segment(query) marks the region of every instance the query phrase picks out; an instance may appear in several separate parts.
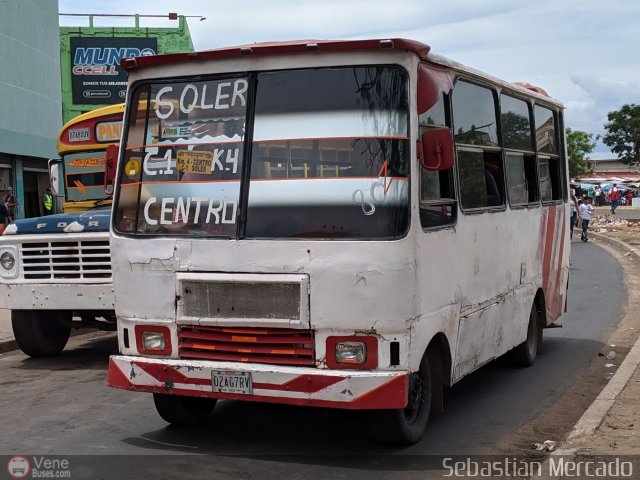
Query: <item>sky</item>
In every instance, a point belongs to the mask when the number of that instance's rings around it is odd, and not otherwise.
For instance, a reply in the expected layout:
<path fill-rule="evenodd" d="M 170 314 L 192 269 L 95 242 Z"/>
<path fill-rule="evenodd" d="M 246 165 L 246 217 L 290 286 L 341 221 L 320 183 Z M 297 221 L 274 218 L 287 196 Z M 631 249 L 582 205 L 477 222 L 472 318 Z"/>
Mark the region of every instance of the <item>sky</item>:
<path fill-rule="evenodd" d="M 608 112 L 619 109 L 624 103 L 640 103 L 640 1 L 634 0 L 284 0 L 184 0 L 180 2 L 164 0 L 59 0 L 59 13 L 165 15 L 170 12 L 197 17 L 187 19 L 195 49 L 202 50 L 255 42 L 313 39 L 409 38 L 428 44 L 433 52 L 508 81 L 524 81 L 541 87 L 566 106 L 565 123 L 567 127 L 597 135 L 603 135 Z M 94 26 L 134 26 L 131 18 L 95 17 Z M 141 18 L 141 27 L 174 27 L 177 22 L 155 18 Z M 62 26 L 88 25 L 88 18 L 60 16 Z M 599 141 L 594 152 L 600 156 L 611 151 Z"/>

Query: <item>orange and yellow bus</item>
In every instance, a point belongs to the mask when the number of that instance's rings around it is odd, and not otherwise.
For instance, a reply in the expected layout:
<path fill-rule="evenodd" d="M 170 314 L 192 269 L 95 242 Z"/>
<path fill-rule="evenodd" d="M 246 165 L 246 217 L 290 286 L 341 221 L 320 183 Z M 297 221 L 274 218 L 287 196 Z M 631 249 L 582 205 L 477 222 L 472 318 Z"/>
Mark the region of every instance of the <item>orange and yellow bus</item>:
<path fill-rule="evenodd" d="M 105 192 L 104 183 L 104 176 L 106 149 L 110 145 L 119 143 L 122 127 L 124 104 L 117 104 L 90 111 L 75 118 L 65 124 L 60 133 L 58 140 L 58 153 L 61 159 L 64 194 L 64 212 L 83 211 L 101 204 L 110 204 L 112 198 Z"/>

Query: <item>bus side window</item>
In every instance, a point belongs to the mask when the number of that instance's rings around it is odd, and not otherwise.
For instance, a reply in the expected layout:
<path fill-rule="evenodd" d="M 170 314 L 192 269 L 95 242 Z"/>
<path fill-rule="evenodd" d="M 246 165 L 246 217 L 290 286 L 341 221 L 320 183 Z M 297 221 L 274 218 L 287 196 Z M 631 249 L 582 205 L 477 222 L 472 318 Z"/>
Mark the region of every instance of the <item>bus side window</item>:
<path fill-rule="evenodd" d="M 452 107 L 457 159 L 460 200 L 462 209 L 479 209 L 505 206 L 506 197 L 502 156 L 498 140 L 496 109 L 496 96 L 494 90 L 462 80 L 457 80 L 452 96 Z"/>
<path fill-rule="evenodd" d="M 458 170 L 460 185 L 461 206 L 465 209 L 474 209 L 499 206 L 504 205 L 504 185 L 502 181 L 502 174 L 500 153 L 496 151 L 484 151 L 479 149 L 459 147 L 457 151 L 458 157 Z"/>
<path fill-rule="evenodd" d="M 558 146 L 558 137 L 557 124 L 554 113 L 548 108 L 537 105 L 534 108 L 534 112 L 536 136 L 536 147 L 538 154 L 538 165 L 540 178 L 541 196 L 542 201 L 552 202 L 561 200 L 563 197 L 563 178 Z"/>
<path fill-rule="evenodd" d="M 453 178 L 453 168 L 434 171 L 420 168 L 420 217 L 422 228 L 427 229 L 452 225 L 456 222 L 457 209 Z M 429 128 L 446 126 L 446 98 L 443 94 L 435 104 L 425 113 L 420 116 L 420 135 Z"/>
<path fill-rule="evenodd" d="M 537 204 L 539 199 L 538 176 L 536 165 L 535 150 L 530 107 L 528 103 L 520 99 L 508 95 L 502 94 L 500 98 L 502 143 L 505 154 L 507 193 L 511 207 L 524 206 L 531 204 Z"/>

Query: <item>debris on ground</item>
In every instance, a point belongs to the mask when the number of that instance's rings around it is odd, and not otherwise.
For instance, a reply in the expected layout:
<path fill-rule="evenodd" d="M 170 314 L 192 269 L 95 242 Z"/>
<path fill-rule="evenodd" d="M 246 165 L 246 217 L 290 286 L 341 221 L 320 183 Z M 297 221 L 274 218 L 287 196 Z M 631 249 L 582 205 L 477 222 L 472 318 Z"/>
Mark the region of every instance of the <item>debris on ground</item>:
<path fill-rule="evenodd" d="M 545 442 L 539 443 L 534 443 L 531 445 L 532 449 L 539 451 L 544 451 L 551 452 L 555 449 L 556 443 L 555 441 L 547 440 L 543 441 Z"/>
<path fill-rule="evenodd" d="M 597 233 L 605 234 L 611 238 L 615 238 L 631 245 L 636 245 L 640 246 L 640 221 L 637 219 L 627 219 L 618 217 L 611 215 L 601 215 L 595 214 L 589 225 L 589 229 Z"/>

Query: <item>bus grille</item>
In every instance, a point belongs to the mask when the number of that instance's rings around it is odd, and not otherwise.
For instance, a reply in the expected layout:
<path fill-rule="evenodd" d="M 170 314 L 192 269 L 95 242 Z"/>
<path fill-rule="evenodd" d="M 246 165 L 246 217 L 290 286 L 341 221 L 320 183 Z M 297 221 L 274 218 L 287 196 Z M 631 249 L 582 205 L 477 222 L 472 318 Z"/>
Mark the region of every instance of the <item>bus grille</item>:
<path fill-rule="evenodd" d="M 102 279 L 111 279 L 111 264 L 109 240 L 90 240 L 85 241 L 60 241 L 29 243 L 20 244 L 20 253 L 22 269 L 24 278 L 30 280 L 77 279 L 91 280 Z"/>
<path fill-rule="evenodd" d="M 227 319 L 233 318 L 284 319 L 299 320 L 301 315 L 300 294 L 300 283 L 264 282 L 198 281 L 185 280 L 181 282 L 181 317 Z"/>
<path fill-rule="evenodd" d="M 313 334 L 312 330 L 305 330 L 282 328 L 225 327 L 193 326 L 182 326 L 178 332 L 180 358 L 271 364 L 276 365 L 314 365 Z"/>

